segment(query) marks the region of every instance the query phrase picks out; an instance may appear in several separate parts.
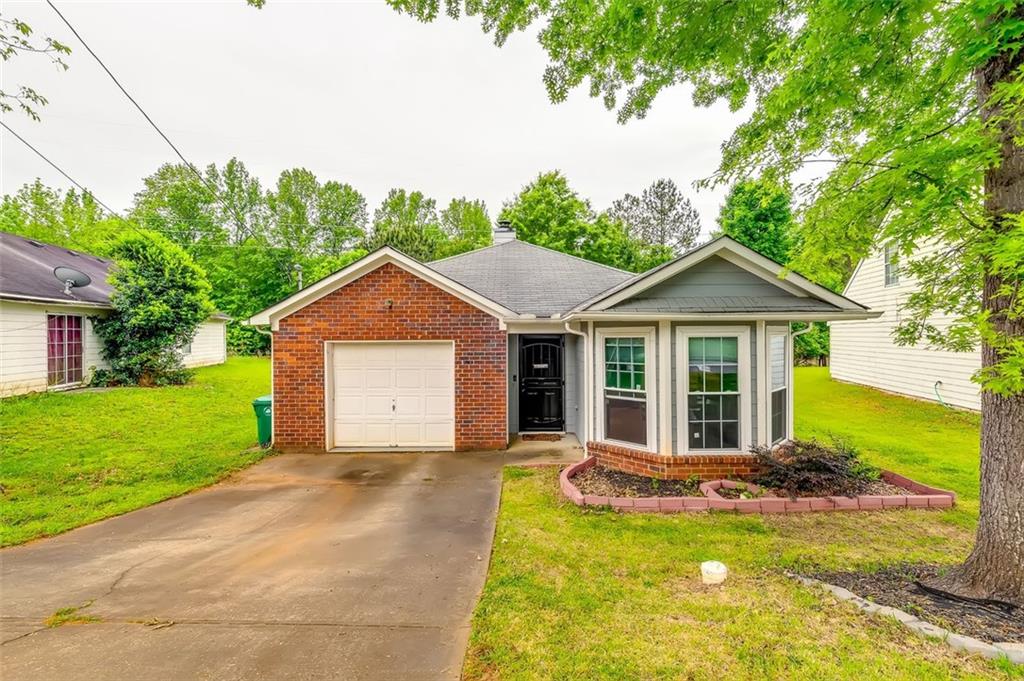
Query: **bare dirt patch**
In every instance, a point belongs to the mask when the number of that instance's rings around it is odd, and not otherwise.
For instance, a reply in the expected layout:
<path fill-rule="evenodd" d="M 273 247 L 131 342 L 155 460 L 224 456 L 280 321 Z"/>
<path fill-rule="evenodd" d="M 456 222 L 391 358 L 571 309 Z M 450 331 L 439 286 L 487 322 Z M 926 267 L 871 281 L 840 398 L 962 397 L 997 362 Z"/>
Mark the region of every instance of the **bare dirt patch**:
<path fill-rule="evenodd" d="M 923 620 L 964 635 L 992 642 L 1013 642 L 1024 643 L 1024 606 L 1008 612 L 997 606 L 951 600 L 931 594 L 914 584 L 916 580 L 927 585 L 942 573 L 945 567 L 923 564 L 901 564 L 883 568 L 875 572 L 830 572 L 808 575 L 818 580 L 845 588 L 857 595 L 874 602 L 903 610 Z"/>
<path fill-rule="evenodd" d="M 686 480 L 659 480 L 644 476 L 629 474 L 596 465 L 572 477 L 572 483 L 585 495 L 617 497 L 662 497 L 703 496 L 699 488 L 700 480 L 695 478 Z"/>

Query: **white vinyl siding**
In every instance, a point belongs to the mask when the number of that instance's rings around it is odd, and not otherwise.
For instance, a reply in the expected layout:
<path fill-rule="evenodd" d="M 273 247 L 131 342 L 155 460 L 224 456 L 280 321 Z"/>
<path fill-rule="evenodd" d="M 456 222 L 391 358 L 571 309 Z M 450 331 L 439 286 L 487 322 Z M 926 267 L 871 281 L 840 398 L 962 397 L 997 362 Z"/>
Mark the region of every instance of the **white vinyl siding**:
<path fill-rule="evenodd" d="M 87 382 L 94 369 L 107 367 L 100 354 L 101 342 L 95 333 L 89 315 L 103 314 L 100 309 L 59 305 L 50 306 L 9 301 L 0 301 L 0 397 L 47 390 L 47 314 L 73 314 L 83 317 L 83 381 Z"/>
<path fill-rule="evenodd" d="M 957 353 L 920 346 L 898 346 L 890 335 L 900 320 L 900 309 L 914 290 L 914 285 L 904 272 L 897 285 L 886 286 L 883 248 L 860 263 L 846 291 L 847 296 L 872 309 L 883 311 L 883 316 L 873 320 L 831 322 L 831 374 L 832 378 L 936 402 L 935 383 L 940 380 L 939 393 L 946 403 L 963 408 L 980 409 L 979 387 L 969 379 L 981 366 L 980 352 Z M 933 252 L 939 247 L 932 244 L 918 251 L 923 256 Z M 937 316 L 933 321 L 939 328 L 950 320 Z"/>
<path fill-rule="evenodd" d="M 83 317 L 83 383 L 88 383 L 95 369 L 108 367 L 101 354 L 102 342 L 95 332 L 90 317 L 106 314 L 103 309 L 54 304 L 27 303 L 0 300 L 0 397 L 47 390 L 47 314 L 73 314 Z M 192 354 L 183 359 L 186 366 L 199 366 L 222 363 L 226 359 L 225 324 L 222 320 L 208 320 L 200 326 L 192 346 Z"/>
<path fill-rule="evenodd" d="M 223 363 L 226 359 L 226 321 L 211 318 L 200 325 L 192 342 L 183 354 L 182 361 L 186 367 L 196 367 Z"/>

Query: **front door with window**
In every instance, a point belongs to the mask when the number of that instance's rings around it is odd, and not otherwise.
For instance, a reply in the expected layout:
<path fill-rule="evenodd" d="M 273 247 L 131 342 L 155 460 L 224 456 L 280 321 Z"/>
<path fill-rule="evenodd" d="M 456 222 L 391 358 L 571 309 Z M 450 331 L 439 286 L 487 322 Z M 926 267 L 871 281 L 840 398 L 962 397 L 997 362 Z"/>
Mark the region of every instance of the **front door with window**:
<path fill-rule="evenodd" d="M 531 336 L 525 335 L 520 338 L 519 368 L 520 372 L 520 430 L 525 432 L 534 431 L 564 431 L 564 337 L 559 335 L 551 336 Z"/>

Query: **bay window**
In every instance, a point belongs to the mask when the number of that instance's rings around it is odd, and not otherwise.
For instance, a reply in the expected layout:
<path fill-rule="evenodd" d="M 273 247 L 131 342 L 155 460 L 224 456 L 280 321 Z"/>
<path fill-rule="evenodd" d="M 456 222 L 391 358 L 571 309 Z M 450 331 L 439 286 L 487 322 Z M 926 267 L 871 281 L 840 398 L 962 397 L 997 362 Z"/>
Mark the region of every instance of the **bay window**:
<path fill-rule="evenodd" d="M 599 330 L 598 337 L 599 352 L 603 353 L 602 413 L 603 435 L 604 439 L 647 448 L 654 444 L 653 430 L 655 415 L 651 400 L 653 393 L 653 332 L 642 329 L 605 331 Z"/>

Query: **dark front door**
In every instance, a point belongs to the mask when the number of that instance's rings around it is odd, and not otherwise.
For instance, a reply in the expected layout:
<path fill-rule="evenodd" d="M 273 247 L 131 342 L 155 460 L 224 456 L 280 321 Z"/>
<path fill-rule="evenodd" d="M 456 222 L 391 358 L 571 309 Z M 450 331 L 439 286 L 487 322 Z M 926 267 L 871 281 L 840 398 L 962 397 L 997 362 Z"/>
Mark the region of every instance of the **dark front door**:
<path fill-rule="evenodd" d="M 564 337 L 559 335 L 533 336 L 520 336 L 520 355 L 519 359 L 520 381 L 520 402 L 519 407 L 521 431 L 564 431 Z"/>

